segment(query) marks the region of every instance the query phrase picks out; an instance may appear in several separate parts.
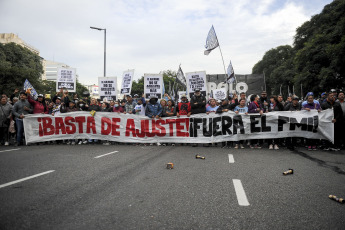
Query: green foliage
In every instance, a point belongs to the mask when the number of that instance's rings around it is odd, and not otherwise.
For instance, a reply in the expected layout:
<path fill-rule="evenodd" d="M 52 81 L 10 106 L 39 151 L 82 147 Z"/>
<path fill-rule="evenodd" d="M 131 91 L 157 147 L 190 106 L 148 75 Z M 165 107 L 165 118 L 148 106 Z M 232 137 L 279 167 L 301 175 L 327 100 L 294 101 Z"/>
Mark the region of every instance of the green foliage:
<path fill-rule="evenodd" d="M 15 88 L 22 88 L 24 83 L 25 79 L 28 79 L 32 85 L 40 85 L 40 77 L 43 72 L 43 68 L 41 62 L 41 58 L 37 55 L 29 50 L 13 43 L 9 43 L 7 44 L 0 44 L 0 92 L 8 95 L 12 94 Z"/>
<path fill-rule="evenodd" d="M 274 89 L 274 93 L 277 92 L 276 88 L 281 84 L 294 84 L 297 94 L 300 94 L 300 85 L 302 85 L 304 93 L 311 91 L 315 93 L 320 93 L 331 88 L 342 88 L 345 82 L 345 1 L 341 0 L 334 0 L 333 2 L 325 6 L 321 13 L 312 17 L 311 20 L 306 22 L 296 29 L 296 34 L 294 37 L 294 46 L 292 50 L 291 55 L 288 59 L 284 59 L 275 53 L 281 46 L 266 52 L 263 58 L 253 68 L 252 73 L 261 73 L 265 71 L 267 82 L 267 87 Z"/>

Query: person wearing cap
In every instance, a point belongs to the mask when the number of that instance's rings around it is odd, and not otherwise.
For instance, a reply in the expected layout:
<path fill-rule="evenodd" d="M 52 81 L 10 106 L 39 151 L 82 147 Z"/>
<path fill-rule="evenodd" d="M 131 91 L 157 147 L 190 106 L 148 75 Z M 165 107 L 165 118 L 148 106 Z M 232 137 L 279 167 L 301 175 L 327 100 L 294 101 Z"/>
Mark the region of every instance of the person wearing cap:
<path fill-rule="evenodd" d="M 192 114 L 206 113 L 206 99 L 201 93 L 199 88 L 196 88 L 194 91 L 194 95 L 192 97 L 190 102 L 192 110 Z"/>
<path fill-rule="evenodd" d="M 78 109 L 74 100 L 72 100 L 68 103 L 70 104 L 67 106 L 64 105 L 60 106 L 60 112 L 62 113 L 66 113 L 80 111 L 79 107 Z"/>
<path fill-rule="evenodd" d="M 343 117 L 343 112 L 340 103 L 335 101 L 334 92 L 330 91 L 327 96 L 327 101 L 321 104 L 321 108 L 324 110 L 328 109 L 332 109 L 334 114 L 334 118 L 331 123 L 334 123 L 334 132 L 335 144 L 331 144 L 328 140 L 327 144 L 326 148 L 330 148 L 333 150 L 339 150 L 341 145 L 341 136 Z"/>
<path fill-rule="evenodd" d="M 144 116 L 145 116 L 145 107 L 143 103 L 142 99 L 139 99 L 138 98 L 137 103 L 132 112 L 133 112 L 133 114 Z"/>
<path fill-rule="evenodd" d="M 162 107 L 159 102 L 158 104 L 158 99 L 157 97 L 153 95 L 154 96 L 150 96 L 150 98 L 149 102 L 146 106 L 145 111 L 145 115 L 150 118 L 155 118 L 160 119 L 162 114 Z"/>
<path fill-rule="evenodd" d="M 284 109 L 284 107 L 280 101 L 279 101 L 277 96 L 276 95 L 272 95 L 271 97 L 270 95 L 270 101 L 272 106 L 270 106 L 269 111 L 270 112 L 274 112 L 283 111 Z M 269 147 L 270 150 L 274 149 L 275 150 L 279 150 L 278 144 L 280 144 L 281 140 L 278 138 L 272 138 L 274 139 L 269 139 L 267 140 Z"/>
<path fill-rule="evenodd" d="M 336 101 L 337 99 L 337 90 L 336 89 L 332 89 L 331 88 L 330 93 L 332 93 L 332 95 L 335 99 Z"/>
<path fill-rule="evenodd" d="M 299 102 L 299 98 L 297 96 L 293 96 L 292 98 L 292 102 L 288 104 L 288 105 L 284 107 L 284 111 L 299 111 L 301 110 L 301 106 Z"/>
<path fill-rule="evenodd" d="M 28 88 L 26 92 L 28 100 L 28 102 L 32 105 L 33 109 L 33 114 L 48 114 L 48 109 L 46 104 L 44 98 L 43 94 L 39 94 L 37 97 L 37 100 L 34 100 L 31 95 L 31 88 Z"/>
<path fill-rule="evenodd" d="M 263 112 L 267 112 L 269 107 L 269 99 L 267 97 L 267 93 L 266 91 L 262 91 L 260 98 L 258 102 L 259 105 L 261 105 L 259 106 L 263 108 Z"/>
<path fill-rule="evenodd" d="M 181 97 L 181 102 L 179 102 L 176 108 L 176 116 L 179 117 L 182 115 L 186 115 L 188 117 L 190 116 L 192 112 L 190 111 L 192 110 L 190 102 L 189 103 L 186 95 L 187 94 L 183 94 Z"/>
<path fill-rule="evenodd" d="M 324 91 L 321 95 L 320 99 L 319 100 L 320 105 L 321 104 L 327 100 L 327 93 L 325 92 Z"/>
<path fill-rule="evenodd" d="M 260 99 L 258 95 L 253 94 L 250 98 L 251 103 L 249 104 L 248 109 L 248 113 L 260 114 L 261 116 L 264 112 L 264 109 L 260 103 L 259 105 L 259 99 Z M 260 142 L 258 139 L 253 139 L 251 140 L 250 141 L 250 148 L 254 148 L 261 149 Z"/>
<path fill-rule="evenodd" d="M 125 110 L 124 114 L 132 114 L 133 112 L 134 107 L 135 109 L 136 103 L 137 102 L 134 102 L 132 97 L 130 96 L 132 95 L 127 95 L 127 101 L 125 105 Z"/>
<path fill-rule="evenodd" d="M 24 131 L 23 119 L 25 116 L 26 115 L 31 114 L 33 111 L 31 104 L 27 101 L 27 96 L 25 91 L 21 91 L 20 94 L 20 99 L 13 107 L 13 114 L 15 117 L 16 125 L 17 137 L 17 141 L 16 146 L 18 146 L 22 144 L 22 140 Z"/>
<path fill-rule="evenodd" d="M 307 101 L 308 96 L 313 96 L 313 98 L 314 98 L 314 93 L 312 92 L 308 92 L 306 96 L 306 100 L 302 102 L 302 109 L 307 103 L 308 105 L 308 99 Z M 316 103 L 320 105 L 323 103 L 319 104 L 321 103 L 318 101 L 319 100 L 313 99 L 314 103 Z"/>
<path fill-rule="evenodd" d="M 59 97 L 54 98 L 55 100 L 52 111 L 52 116 L 58 115 L 60 114 L 61 102 L 61 97 L 57 96 Z"/>

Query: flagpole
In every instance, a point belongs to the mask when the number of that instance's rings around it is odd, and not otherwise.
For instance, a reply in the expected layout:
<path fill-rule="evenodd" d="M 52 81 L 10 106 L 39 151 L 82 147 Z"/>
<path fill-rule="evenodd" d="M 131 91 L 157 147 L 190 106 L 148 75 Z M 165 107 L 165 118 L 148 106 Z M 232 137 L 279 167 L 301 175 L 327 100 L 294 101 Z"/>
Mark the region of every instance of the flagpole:
<path fill-rule="evenodd" d="M 224 60 L 221 49 L 219 41 L 217 37 L 217 34 L 216 36 L 218 43 L 218 45 L 220 52 L 222 58 L 223 64 L 225 74 L 225 78 L 226 80 L 227 76 L 225 65 Z M 233 87 L 232 88 L 233 84 L 233 83 L 232 83 L 228 85 L 231 85 L 231 90 Z M 230 90 L 228 86 L 228 88 L 228 93 Z"/>

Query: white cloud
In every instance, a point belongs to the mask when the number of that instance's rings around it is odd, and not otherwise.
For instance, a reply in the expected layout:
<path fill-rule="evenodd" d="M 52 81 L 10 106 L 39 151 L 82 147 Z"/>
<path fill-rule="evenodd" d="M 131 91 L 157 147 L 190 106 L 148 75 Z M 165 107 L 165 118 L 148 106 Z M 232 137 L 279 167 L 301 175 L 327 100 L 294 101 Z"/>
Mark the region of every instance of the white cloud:
<path fill-rule="evenodd" d="M 332 0 L 318 0 L 318 6 L 313 5 L 313 12 L 308 8 L 309 6 L 296 0 L 228 1 L 218 0 L 214 1 L 204 0 L 176 1 L 158 0 L 128 1 L 124 0 L 108 1 L 70 1 L 64 0 L 54 1 L 34 0 L 30 1 L 22 0 L 2 0 L 0 4 L 0 13 L 3 19 L 0 23 L 1 33 L 15 33 L 28 43 L 39 49 L 42 57 L 66 63 L 76 68 L 82 83 L 86 84 L 97 83 L 97 76 L 103 76 L 103 31 L 91 30 L 90 26 L 107 28 L 107 76 L 121 76 L 123 71 L 129 69 L 135 69 L 136 79 L 146 73 L 157 73 L 166 69 L 176 70 L 181 62 L 184 72 L 205 70 L 209 73 L 224 73 L 219 49 L 213 50 L 209 56 L 203 55 L 206 36 L 213 23 L 223 52 L 226 66 L 231 59 L 236 73 L 241 74 L 250 73 L 254 64 L 260 60 L 266 51 L 280 45 L 291 44 L 295 30 L 299 26 L 312 15 L 322 10 L 323 6 Z"/>

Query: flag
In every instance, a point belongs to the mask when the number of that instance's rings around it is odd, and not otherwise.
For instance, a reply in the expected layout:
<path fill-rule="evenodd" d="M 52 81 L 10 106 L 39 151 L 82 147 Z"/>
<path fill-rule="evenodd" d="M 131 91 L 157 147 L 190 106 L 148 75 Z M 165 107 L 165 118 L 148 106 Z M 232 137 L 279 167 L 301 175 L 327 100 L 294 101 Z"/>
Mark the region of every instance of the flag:
<path fill-rule="evenodd" d="M 38 96 L 37 92 L 36 91 L 29 81 L 26 79 L 24 83 L 24 90 L 28 90 L 26 89 L 31 88 L 31 96 L 36 100 Z"/>
<path fill-rule="evenodd" d="M 176 76 L 176 81 L 180 84 L 185 88 L 186 88 L 186 79 L 182 70 L 180 66 L 179 65 L 179 69 Z"/>
<path fill-rule="evenodd" d="M 208 55 L 211 51 L 219 46 L 218 40 L 214 29 L 213 24 L 209 32 L 206 40 L 206 44 L 205 46 L 206 50 L 204 52 L 205 55 Z"/>
<path fill-rule="evenodd" d="M 231 61 L 230 61 L 229 65 L 227 69 L 227 78 L 225 83 L 231 84 L 232 83 L 236 80 L 234 72 Z"/>

